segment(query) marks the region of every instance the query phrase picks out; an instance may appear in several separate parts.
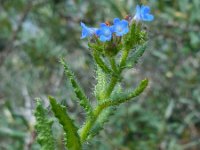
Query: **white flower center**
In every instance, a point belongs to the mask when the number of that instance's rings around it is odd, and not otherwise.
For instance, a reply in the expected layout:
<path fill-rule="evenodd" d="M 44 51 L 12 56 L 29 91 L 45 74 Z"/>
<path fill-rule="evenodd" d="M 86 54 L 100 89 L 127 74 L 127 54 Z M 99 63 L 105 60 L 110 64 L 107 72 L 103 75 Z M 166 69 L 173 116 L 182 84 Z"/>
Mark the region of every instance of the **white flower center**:
<path fill-rule="evenodd" d="M 105 36 L 109 36 L 110 35 L 110 31 L 108 29 L 104 31 L 104 34 Z"/>
<path fill-rule="evenodd" d="M 122 30 L 123 30 L 121 26 L 117 26 L 117 30 L 118 32 L 122 32 Z"/>

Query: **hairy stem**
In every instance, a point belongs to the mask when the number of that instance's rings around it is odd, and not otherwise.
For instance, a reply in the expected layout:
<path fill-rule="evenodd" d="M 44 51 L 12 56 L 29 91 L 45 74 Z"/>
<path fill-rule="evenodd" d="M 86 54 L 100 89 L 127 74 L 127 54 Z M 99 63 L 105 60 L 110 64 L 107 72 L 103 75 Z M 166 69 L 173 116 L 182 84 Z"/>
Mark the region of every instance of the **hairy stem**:
<path fill-rule="evenodd" d="M 117 99 L 113 99 L 113 100 L 111 99 L 104 102 L 98 105 L 94 111 L 94 115 L 93 118 L 88 119 L 85 124 L 81 130 L 80 134 L 81 142 L 83 143 L 87 138 L 88 134 L 90 131 L 90 130 L 94 124 L 95 122 L 98 118 L 100 114 L 103 110 L 104 109 L 108 107 L 118 105 L 125 102 L 130 100 L 131 99 L 136 97 L 142 93 L 147 86 L 148 84 L 148 80 L 146 79 L 144 80 L 142 80 L 138 87 L 132 92 L 125 97 L 120 99 L 121 98 Z"/>
<path fill-rule="evenodd" d="M 112 72 L 108 66 L 106 66 L 106 65 L 99 55 L 95 50 L 93 53 L 93 55 L 94 59 L 98 66 L 106 73 L 110 74 Z"/>
<path fill-rule="evenodd" d="M 117 72 L 117 68 L 115 60 L 113 57 L 110 57 L 109 60 L 112 68 L 114 72 Z"/>
<path fill-rule="evenodd" d="M 107 99 L 111 94 L 118 80 L 118 78 L 114 77 L 112 77 L 109 85 L 105 91 L 104 98 L 105 99 Z"/>
<path fill-rule="evenodd" d="M 123 65 L 124 67 L 126 65 L 126 61 L 129 53 L 129 50 L 124 49 L 123 52 L 120 63 L 120 74 L 123 69 Z"/>
<path fill-rule="evenodd" d="M 89 132 L 93 125 L 97 119 L 102 110 L 105 108 L 103 105 L 99 105 L 99 107 L 98 105 L 94 111 L 94 115 L 93 118 L 88 119 L 85 124 L 82 128 L 80 132 L 80 136 L 81 142 L 82 143 L 86 140 Z"/>
<path fill-rule="evenodd" d="M 109 106 L 111 105 L 107 105 L 101 104 L 99 105 L 95 108 L 95 109 L 93 113 L 95 115 L 91 118 L 87 119 L 83 127 L 81 128 L 80 133 L 81 143 L 83 143 L 87 138 L 90 131 L 90 130 L 95 123 L 103 109 L 104 109 Z M 105 92 L 104 99 L 108 99 L 110 96 L 112 92 L 118 81 L 118 78 L 116 76 L 112 76 L 110 83 Z M 121 58 L 119 72 L 118 72 L 120 75 L 123 69 L 122 65 L 123 66 L 126 65 L 126 62 L 129 52 L 128 50 L 124 50 Z M 114 69 L 113 67 L 116 67 L 115 62 L 113 58 L 110 58 L 111 67 Z"/>
<path fill-rule="evenodd" d="M 104 102 L 99 105 L 100 106 L 105 108 L 106 107 L 118 105 L 127 101 L 129 101 L 129 100 L 138 96 L 144 91 L 148 84 L 148 79 L 143 79 L 145 80 L 142 80 L 135 90 L 132 92 L 131 92 L 125 96 L 121 98 L 113 99 L 108 100 Z"/>
<path fill-rule="evenodd" d="M 114 76 L 111 78 L 111 80 L 110 85 L 108 87 L 105 92 L 105 94 L 104 98 L 107 99 L 111 94 L 118 80 L 118 78 Z M 123 69 L 123 67 L 126 63 L 126 62 L 129 52 L 128 50 L 124 49 L 121 59 L 120 64 L 119 73 L 120 75 Z M 113 58 L 109 58 L 112 59 L 110 60 L 111 64 L 111 66 L 114 65 L 114 60 L 112 60 Z M 115 66 L 116 68 L 116 65 Z"/>

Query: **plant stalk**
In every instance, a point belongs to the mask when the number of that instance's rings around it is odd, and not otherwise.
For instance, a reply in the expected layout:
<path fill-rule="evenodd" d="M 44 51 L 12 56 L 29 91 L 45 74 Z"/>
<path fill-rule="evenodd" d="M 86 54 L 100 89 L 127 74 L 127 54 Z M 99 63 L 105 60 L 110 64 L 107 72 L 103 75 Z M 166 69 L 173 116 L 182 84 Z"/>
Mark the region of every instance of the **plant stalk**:
<path fill-rule="evenodd" d="M 90 131 L 90 130 L 94 124 L 95 122 L 98 118 L 103 109 L 104 109 L 109 106 L 106 105 L 98 105 L 95 109 L 93 113 L 95 115 L 91 118 L 87 119 L 84 125 L 81 129 L 80 131 L 80 135 L 81 143 L 84 143 L 86 140 Z M 116 76 L 112 76 L 111 81 L 107 89 L 106 90 L 105 94 L 104 99 L 108 99 L 110 96 L 114 88 L 118 81 L 118 78 Z M 123 66 L 126 65 L 126 61 L 129 53 L 129 51 L 124 49 L 121 59 L 119 67 L 119 72 L 118 72 L 120 75 L 123 69 Z M 115 65 L 115 66 L 116 67 L 114 59 L 112 58 L 110 58 L 110 62 L 113 70 L 118 68 L 114 68 L 113 67 L 115 67 L 112 65 Z"/>

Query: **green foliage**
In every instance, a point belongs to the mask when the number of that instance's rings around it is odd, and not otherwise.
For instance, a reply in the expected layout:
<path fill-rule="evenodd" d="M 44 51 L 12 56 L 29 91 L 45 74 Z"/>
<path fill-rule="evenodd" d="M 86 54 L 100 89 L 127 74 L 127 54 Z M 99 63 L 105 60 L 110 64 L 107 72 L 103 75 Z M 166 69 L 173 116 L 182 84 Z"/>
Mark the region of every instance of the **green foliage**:
<path fill-rule="evenodd" d="M 106 86 L 108 80 L 107 79 L 106 74 L 101 70 L 102 69 L 97 66 L 96 71 L 96 76 L 97 84 L 96 84 L 94 93 L 96 98 L 97 98 L 98 101 L 101 101 L 102 100 L 102 96 L 101 98 L 102 95 L 102 91 L 103 93 Z"/>
<path fill-rule="evenodd" d="M 77 103 L 72 103 L 75 98 L 70 85 L 63 81 L 63 67 L 57 63 L 60 56 L 64 57 L 68 61 L 87 95 L 91 99 L 90 103 L 95 104 L 94 100 L 98 96 L 93 96 L 91 91 L 95 83 L 94 73 L 92 60 L 86 45 L 86 40 L 80 40 L 80 20 L 91 26 L 96 26 L 100 20 L 110 21 L 117 16 L 121 19 L 126 16 L 129 11 L 132 16 L 135 12 L 135 7 L 138 3 L 150 5 L 152 13 L 155 14 L 155 21 L 149 24 L 148 23 L 142 24 L 141 28 L 150 32 L 147 50 L 137 65 L 133 64 L 135 68 L 123 71 L 121 78 L 114 88 L 112 93 L 112 97 L 124 91 L 125 93 L 132 92 L 132 88 L 143 78 L 148 77 L 150 84 L 150 88 L 140 97 L 133 101 L 119 106 L 112 117 L 107 118 L 108 122 L 98 136 L 94 137 L 89 144 L 84 144 L 84 149 L 92 150 L 117 149 L 145 150 L 166 149 L 170 150 L 183 149 L 199 149 L 199 125 L 200 79 L 199 73 L 200 67 L 200 55 L 199 51 L 200 43 L 200 34 L 199 29 L 200 17 L 199 0 L 183 0 L 179 1 L 165 0 L 151 0 L 133 1 L 111 0 L 91 1 L 76 0 L 72 1 L 64 0 L 59 0 L 45 1 L 47 0 L 34 1 L 32 7 L 29 11 L 27 16 L 23 22 L 21 28 L 16 34 L 16 40 L 10 42 L 15 32 L 16 27 L 19 23 L 29 2 L 25 0 L 0 0 L 0 55 L 5 51 L 5 47 L 13 45 L 12 49 L 6 56 L 6 58 L 0 66 L 0 111 L 0 149 L 12 150 L 21 149 L 25 149 L 36 150 L 40 149 L 38 143 L 34 141 L 33 114 L 26 112 L 32 112 L 33 107 L 32 103 L 34 98 L 39 96 L 43 99 L 45 104 L 48 104 L 47 95 L 53 95 L 62 101 L 61 103 L 68 106 L 68 112 L 71 116 L 76 117 L 76 123 L 82 123 L 84 117 L 81 107 L 77 106 Z M 56 136 L 58 149 L 64 149 L 62 131 L 54 124 L 52 129 Z M 137 51 L 138 47 L 132 47 L 125 66 L 129 66 L 128 60 Z M 89 49 L 96 49 L 99 53 L 105 50 L 104 46 L 101 47 L 97 46 Z M 111 74 L 106 78 L 104 87 L 106 88 L 110 81 Z M 117 53 L 118 57 L 115 62 L 120 61 L 121 53 Z M 30 98 L 31 105 L 27 106 L 28 98 Z M 105 109 L 99 116 L 99 120 L 101 117 L 107 109 Z M 28 92 L 24 94 L 24 88 L 28 88 Z M 7 108 L 7 102 L 9 102 L 11 107 Z M 122 86 L 122 90 L 118 90 L 118 86 Z M 110 61 L 106 59 L 106 64 Z M 123 90 L 125 86 L 128 90 Z M 92 129 L 96 127 L 95 123 Z M 107 66 L 111 69 L 111 65 Z"/>
<path fill-rule="evenodd" d="M 147 45 L 147 43 L 146 43 L 142 45 L 137 48 L 130 56 L 127 60 L 127 64 L 126 65 L 127 68 L 132 68 L 137 64 L 140 57 L 142 56 L 146 49 Z"/>
<path fill-rule="evenodd" d="M 98 58 L 102 57 L 109 60 L 112 70 L 113 74 L 109 74 L 108 72 L 104 71 L 105 70 L 103 66 L 105 65 L 107 68 L 109 64 L 104 64 L 104 62 L 102 61 L 98 61 L 97 64 L 98 65 L 96 73 L 97 73 L 97 85 L 95 88 L 95 95 L 96 95 L 99 102 L 93 112 L 94 116 L 93 117 L 86 120 L 85 123 L 80 130 L 80 134 L 81 142 L 83 143 L 96 134 L 102 129 L 105 122 L 108 121 L 109 116 L 113 113 L 114 113 L 114 109 L 109 109 L 110 107 L 119 105 L 141 94 L 147 86 L 148 84 L 148 80 L 146 79 L 141 81 L 140 85 L 133 91 L 128 93 L 116 93 L 118 97 L 115 97 L 115 99 L 112 99 L 112 94 L 116 86 L 119 81 L 120 83 L 120 76 L 124 68 L 123 66 L 127 64 L 127 59 L 130 51 L 131 51 L 130 47 L 133 48 L 139 39 L 138 36 L 143 33 L 138 34 L 140 32 L 133 32 L 133 31 L 130 33 L 135 34 L 134 36 L 130 35 L 125 37 L 125 40 L 130 41 L 126 43 L 125 49 L 124 47 L 121 51 L 122 55 L 120 61 L 116 63 L 115 58 L 117 53 L 112 53 L 112 51 L 115 51 L 115 47 L 113 47 L 107 51 L 111 51 L 110 53 L 115 54 L 113 55 L 105 55 L 104 57 L 104 53 L 103 51 L 98 53 L 98 57 L 95 53 L 96 49 L 93 49 L 95 55 L 93 56 Z M 136 55 L 135 59 L 139 59 L 139 58 L 142 54 L 144 51 L 144 47 L 140 52 L 140 53 Z M 116 41 L 116 39 L 112 40 L 114 41 L 108 42 L 108 44 L 115 45 L 112 43 L 119 42 L 120 44 L 120 41 Z M 109 84 L 105 86 L 106 79 L 110 79 Z M 133 42 L 136 41 L 133 45 L 129 38 L 131 37 Z M 131 28 L 136 25 L 135 24 L 131 24 Z M 99 42 L 96 42 L 97 45 L 99 45 Z"/>
<path fill-rule="evenodd" d="M 128 34 L 123 37 L 123 45 L 125 49 L 129 50 L 134 48 L 134 46 L 143 44 L 147 39 L 146 31 L 145 33 L 141 28 L 142 25 L 141 24 L 136 22 L 132 22 L 132 25 L 130 26 L 130 30 Z"/>
<path fill-rule="evenodd" d="M 112 70 L 107 66 L 106 65 L 104 62 L 101 58 L 98 52 L 94 51 L 93 54 L 94 59 L 97 64 L 105 73 L 110 74 L 112 73 Z"/>
<path fill-rule="evenodd" d="M 79 136 L 77 132 L 77 128 L 78 129 L 74 124 L 73 120 L 71 119 L 67 113 L 67 108 L 57 103 L 55 99 L 53 97 L 49 97 L 50 102 L 52 111 L 53 111 L 55 116 L 59 121 L 60 123 L 63 127 L 65 133 L 65 137 L 66 147 L 70 150 L 81 150 L 81 145 Z"/>
<path fill-rule="evenodd" d="M 89 134 L 88 139 L 91 139 L 98 134 L 99 134 L 100 131 L 103 130 L 105 125 L 104 124 L 109 121 L 110 117 L 115 114 L 116 108 L 114 107 L 108 107 L 110 108 L 106 108 L 99 116 L 94 126 L 91 130 Z"/>
<path fill-rule="evenodd" d="M 37 100 L 36 105 L 35 115 L 36 119 L 36 123 L 35 127 L 37 131 L 38 135 L 37 136 L 37 140 L 39 144 L 40 142 L 41 148 L 43 150 L 55 150 L 54 139 L 52 133 L 52 125 L 53 121 L 47 118 L 46 110 L 43 107 L 40 99 L 35 99 Z"/>
<path fill-rule="evenodd" d="M 130 92 L 118 93 L 120 94 L 113 95 L 115 96 L 110 98 L 113 100 L 109 101 L 106 101 L 101 104 L 102 105 L 108 105 L 113 106 L 121 104 L 126 102 L 136 97 L 142 93 L 148 85 L 148 79 L 143 79 L 145 80 L 142 80 L 136 89 Z"/>
<path fill-rule="evenodd" d="M 68 116 L 67 111 L 65 107 L 57 103 L 53 97 L 49 97 L 50 102 L 52 110 L 62 126 L 66 134 L 65 138 L 66 144 L 67 149 L 81 149 L 83 144 L 90 139 L 95 135 L 102 129 L 103 129 L 104 123 L 108 121 L 110 116 L 114 114 L 115 110 L 113 106 L 117 106 L 128 101 L 137 96 L 141 94 L 148 85 L 148 79 L 142 80 L 138 87 L 132 92 L 120 92 L 119 87 L 121 79 L 121 74 L 124 69 L 124 67 L 127 63 L 127 59 L 132 48 L 137 46 L 137 44 L 141 44 L 139 36 L 144 33 L 137 31 L 136 32 L 133 30 L 138 30 L 141 28 L 137 28 L 135 23 L 130 24 L 131 34 L 122 39 L 129 42 L 125 42 L 124 48 L 120 47 L 121 38 L 114 38 L 109 43 L 108 41 L 105 45 L 97 41 L 92 46 L 99 45 L 99 46 L 103 45 L 106 47 L 101 51 L 95 48 L 91 50 L 93 50 L 93 55 L 97 69 L 96 67 L 97 82 L 94 93 L 98 102 L 93 111 L 88 99 L 83 91 L 77 82 L 73 73 L 63 59 L 61 59 L 61 63 L 64 67 L 64 71 L 66 75 L 69 79 L 76 95 L 80 102 L 80 104 L 84 109 L 86 111 L 87 115 L 85 122 L 82 127 L 78 129 L 74 124 L 70 117 Z M 143 53 L 145 48 L 140 48 L 136 53 L 134 63 L 136 63 L 139 58 Z M 121 51 L 122 55 L 120 61 L 116 61 L 117 54 Z M 116 47 L 120 48 L 116 52 Z M 109 59 L 109 63 L 105 61 Z M 93 47 L 89 44 L 90 48 Z M 132 38 L 132 43 L 130 39 L 130 38 Z M 113 96 L 112 93 L 116 93 Z M 109 65 L 111 68 L 110 70 Z M 78 135 L 77 130 L 79 133 Z M 117 45 L 115 46 L 111 45 Z"/>
<path fill-rule="evenodd" d="M 88 116 L 92 117 L 92 108 L 89 102 L 89 100 L 86 96 L 81 88 L 77 82 L 74 75 L 68 67 L 66 63 L 65 63 L 63 59 L 61 59 L 60 63 L 61 61 L 61 63 L 64 67 L 66 76 L 70 77 L 69 78 L 75 93 L 80 102 L 79 102 L 82 107 L 83 107 L 86 112 Z"/>

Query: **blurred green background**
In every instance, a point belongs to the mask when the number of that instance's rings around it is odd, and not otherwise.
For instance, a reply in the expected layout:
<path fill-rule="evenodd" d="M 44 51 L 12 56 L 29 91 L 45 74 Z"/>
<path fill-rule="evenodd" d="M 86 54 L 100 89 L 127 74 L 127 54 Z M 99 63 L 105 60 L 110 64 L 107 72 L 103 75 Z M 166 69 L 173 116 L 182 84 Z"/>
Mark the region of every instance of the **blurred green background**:
<path fill-rule="evenodd" d="M 140 79 L 147 77 L 150 81 L 150 85 L 143 95 L 135 100 L 126 104 L 120 106 L 105 127 L 104 131 L 97 135 L 93 141 L 85 145 L 86 150 L 200 150 L 200 16 L 200 0 L 145 0 L 141 1 L 137 0 L 0 0 L 0 117 L 0 150 L 36 150 L 41 149 L 35 140 L 35 132 L 33 127 L 35 120 L 33 115 L 35 102 L 34 98 L 38 97 L 42 98 L 50 116 L 51 114 L 48 105 L 47 96 L 52 95 L 68 106 L 71 116 L 75 119 L 77 124 L 81 124 L 84 119 L 84 114 L 79 106 L 74 100 L 76 98 L 67 80 L 63 75 L 63 69 L 58 60 L 61 55 L 67 60 L 87 94 L 91 99 L 95 98 L 91 95 L 95 81 L 94 65 L 90 52 L 87 48 L 87 40 L 80 40 L 81 31 L 80 20 L 91 26 L 98 26 L 99 23 L 106 21 L 112 21 L 114 17 L 124 18 L 127 14 L 134 15 L 136 4 L 145 4 L 150 6 L 153 14 L 155 15 L 155 20 L 150 23 L 145 23 L 146 29 L 149 33 L 149 43 L 147 51 L 136 68 L 124 72 L 125 79 L 124 86 L 131 87 Z M 59 149 L 63 149 L 63 140 L 61 128 L 56 122 L 53 127 Z"/>

